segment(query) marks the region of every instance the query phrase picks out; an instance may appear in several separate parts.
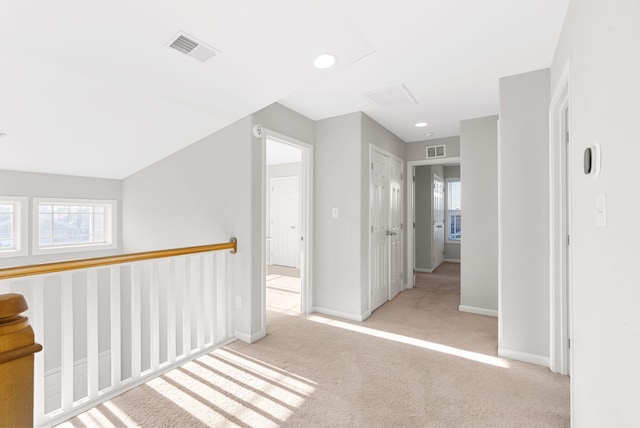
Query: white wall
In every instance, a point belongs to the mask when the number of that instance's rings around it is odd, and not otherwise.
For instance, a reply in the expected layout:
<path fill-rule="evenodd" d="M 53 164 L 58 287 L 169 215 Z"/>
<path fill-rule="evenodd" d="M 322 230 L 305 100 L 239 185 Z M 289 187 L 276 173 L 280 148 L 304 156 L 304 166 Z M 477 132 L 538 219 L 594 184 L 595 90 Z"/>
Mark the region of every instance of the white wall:
<path fill-rule="evenodd" d="M 639 421 L 638 404 L 638 383 L 640 377 L 640 319 L 638 308 L 640 297 L 637 243 L 640 237 L 640 204 L 638 200 L 640 138 L 637 124 L 640 116 L 640 56 L 637 49 L 640 36 L 640 2 L 633 0 L 599 1 L 572 1 L 551 68 L 551 92 L 555 89 L 566 62 L 571 57 L 571 144 L 570 155 L 572 195 L 571 199 L 572 213 L 571 250 L 573 258 L 572 302 L 573 306 L 572 368 L 571 383 L 573 425 L 580 427 L 613 426 L 637 426 Z M 602 149 L 602 169 L 598 180 L 582 174 L 582 152 L 598 140 Z M 607 194 L 607 228 L 595 227 L 595 197 L 602 194 Z"/>
<path fill-rule="evenodd" d="M 548 111 L 550 99 L 549 92 L 549 69 L 500 78 L 499 164 L 500 224 L 500 322 L 499 355 L 513 356 L 514 351 L 525 356 L 525 360 L 548 365 L 549 351 L 549 206 L 549 160 L 548 140 L 549 136 Z"/>
<path fill-rule="evenodd" d="M 251 118 L 247 117 L 187 147 L 123 180 L 123 235 L 125 252 L 133 252 L 225 242 L 232 236 L 238 237 L 238 253 L 230 259 L 230 273 L 235 295 L 240 296 L 243 302 L 242 309 L 234 309 L 235 330 L 250 335 L 252 316 L 251 308 L 252 230 L 252 183 Z"/>
<path fill-rule="evenodd" d="M 314 182 L 315 186 L 314 203 L 315 207 L 314 228 L 314 306 L 319 311 L 340 313 L 352 318 L 360 318 L 362 311 L 362 274 L 363 254 L 361 246 L 362 220 L 361 191 L 362 187 L 361 113 L 353 113 L 347 115 L 316 121 L 315 172 Z M 339 208 L 339 217 L 335 220 L 331 216 L 332 208 Z"/>
<path fill-rule="evenodd" d="M 315 179 L 314 278 L 314 306 L 317 311 L 353 319 L 364 319 L 370 314 L 369 301 L 369 153 L 370 143 L 404 160 L 404 142 L 376 122 L 360 112 L 316 121 L 315 164 Z M 331 208 L 339 208 L 339 218 L 331 219 Z"/>
<path fill-rule="evenodd" d="M 462 121 L 460 141 L 462 199 L 461 204 L 464 210 L 463 235 L 461 243 L 461 308 L 484 311 L 498 311 L 498 269 L 497 172 L 497 115 Z"/>
<path fill-rule="evenodd" d="M 0 170 L 0 196 L 25 196 L 29 198 L 29 206 L 32 207 L 32 197 L 48 197 L 82 199 L 103 199 L 116 200 L 118 204 L 118 210 L 115 221 L 120 225 L 122 205 L 122 185 L 120 180 L 24 172 Z M 118 248 L 110 250 L 88 251 L 73 253 L 38 255 L 32 255 L 17 257 L 0 258 L 0 267 L 16 266 L 65 260 L 113 255 L 120 253 L 122 238 L 122 227 L 118 228 Z M 28 222 L 28 231 L 32 230 L 32 212 L 29 208 Z M 29 247 L 31 247 L 31 233 L 29 233 Z"/>

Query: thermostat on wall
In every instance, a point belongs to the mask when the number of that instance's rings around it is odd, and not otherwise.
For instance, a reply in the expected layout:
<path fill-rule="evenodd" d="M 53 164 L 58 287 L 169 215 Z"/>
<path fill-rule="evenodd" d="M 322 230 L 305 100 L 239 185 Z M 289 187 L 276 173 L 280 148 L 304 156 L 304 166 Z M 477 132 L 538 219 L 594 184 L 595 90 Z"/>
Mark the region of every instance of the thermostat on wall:
<path fill-rule="evenodd" d="M 584 150 L 583 159 L 583 170 L 585 175 L 592 175 L 594 179 L 598 177 L 600 172 L 600 162 L 601 158 L 600 151 L 600 146 L 598 142 L 596 142 L 595 145 L 588 147 Z"/>

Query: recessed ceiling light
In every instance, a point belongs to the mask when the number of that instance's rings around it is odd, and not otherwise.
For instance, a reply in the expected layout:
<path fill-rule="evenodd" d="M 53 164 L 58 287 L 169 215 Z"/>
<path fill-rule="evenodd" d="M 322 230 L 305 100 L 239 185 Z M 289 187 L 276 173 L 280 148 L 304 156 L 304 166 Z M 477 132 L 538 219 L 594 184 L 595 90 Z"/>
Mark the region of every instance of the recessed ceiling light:
<path fill-rule="evenodd" d="M 334 55 L 328 54 L 324 54 L 319 56 L 314 60 L 314 64 L 316 68 L 320 69 L 324 69 L 329 68 L 334 65 L 336 61 L 336 57 Z"/>
<path fill-rule="evenodd" d="M 428 123 L 424 122 L 419 122 L 415 124 L 415 126 L 420 128 L 428 126 Z"/>
<path fill-rule="evenodd" d="M 434 132 L 426 132 L 425 135 L 427 137 L 433 136 L 434 134 Z"/>
<path fill-rule="evenodd" d="M 0 139 L 5 138 L 9 135 L 8 134 L 4 132 L 0 132 Z"/>

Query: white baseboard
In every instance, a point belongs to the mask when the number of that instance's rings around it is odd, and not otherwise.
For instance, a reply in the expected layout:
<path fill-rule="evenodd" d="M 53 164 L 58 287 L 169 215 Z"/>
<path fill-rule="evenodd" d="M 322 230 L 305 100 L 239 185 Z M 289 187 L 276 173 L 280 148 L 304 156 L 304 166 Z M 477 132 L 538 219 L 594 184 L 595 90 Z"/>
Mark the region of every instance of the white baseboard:
<path fill-rule="evenodd" d="M 434 269 L 427 269 L 419 268 L 415 268 L 413 269 L 417 272 L 426 273 L 433 273 Z"/>
<path fill-rule="evenodd" d="M 445 258 L 444 261 L 444 262 L 455 263 L 461 263 L 460 259 L 449 259 Z"/>
<path fill-rule="evenodd" d="M 459 311 L 464 312 L 482 315 L 490 316 L 494 317 L 498 317 L 498 311 L 489 309 L 460 305 L 458 309 Z"/>
<path fill-rule="evenodd" d="M 235 337 L 243 342 L 250 344 L 254 343 L 263 338 L 267 335 L 265 330 L 261 330 L 261 331 L 251 334 L 246 333 L 238 331 L 235 331 L 234 334 Z"/>
<path fill-rule="evenodd" d="M 361 322 L 368 318 L 371 314 L 371 310 L 362 314 L 354 314 L 338 311 L 331 309 L 320 307 L 314 307 L 313 312 L 345 319 L 353 321 Z"/>
<path fill-rule="evenodd" d="M 413 288 L 413 285 L 409 283 L 404 283 L 402 287 L 402 291 L 412 288 Z"/>
<path fill-rule="evenodd" d="M 544 356 L 517 351 L 507 349 L 499 347 L 498 350 L 498 356 L 501 357 L 525 362 L 542 366 L 549 367 L 549 358 Z"/>

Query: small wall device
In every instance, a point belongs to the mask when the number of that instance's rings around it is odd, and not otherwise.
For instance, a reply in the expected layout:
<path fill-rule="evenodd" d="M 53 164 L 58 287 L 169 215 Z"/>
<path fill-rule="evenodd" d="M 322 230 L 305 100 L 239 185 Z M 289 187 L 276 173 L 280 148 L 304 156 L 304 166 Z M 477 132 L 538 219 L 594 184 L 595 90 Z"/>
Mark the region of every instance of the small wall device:
<path fill-rule="evenodd" d="M 594 168 L 593 161 L 593 147 L 589 147 L 585 149 L 583 159 L 583 163 L 584 173 L 587 175 L 591 174 Z"/>
<path fill-rule="evenodd" d="M 598 178 L 600 171 L 601 156 L 600 151 L 600 146 L 598 142 L 596 142 L 595 145 L 588 147 L 584 150 L 583 159 L 583 170 L 585 175 L 591 175 L 594 179 Z"/>
<path fill-rule="evenodd" d="M 264 132 L 264 131 L 263 127 L 259 124 L 255 124 L 253 128 L 253 133 L 256 138 L 261 138 Z"/>

